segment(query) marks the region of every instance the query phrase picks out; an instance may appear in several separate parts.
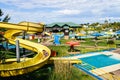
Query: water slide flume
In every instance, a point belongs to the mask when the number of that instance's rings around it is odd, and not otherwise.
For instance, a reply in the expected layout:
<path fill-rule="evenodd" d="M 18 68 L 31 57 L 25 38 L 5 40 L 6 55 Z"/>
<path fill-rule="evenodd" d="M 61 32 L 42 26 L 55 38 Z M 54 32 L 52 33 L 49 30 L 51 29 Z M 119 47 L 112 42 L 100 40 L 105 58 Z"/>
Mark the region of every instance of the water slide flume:
<path fill-rule="evenodd" d="M 5 60 L 8 61 L 8 63 L 6 64 L 0 64 L 0 76 L 5 77 L 14 76 L 23 74 L 36 70 L 46 64 L 51 54 L 50 49 L 45 46 L 38 44 L 27 40 L 19 39 L 21 38 L 16 38 L 18 35 L 24 31 L 29 32 L 42 32 L 43 30 L 43 26 L 42 24 L 38 24 L 29 22 L 23 22 L 19 24 L 4 23 L 0 22 L 0 28 L 4 28 L 8 29 L 5 33 L 4 37 L 8 40 L 9 43 L 14 44 L 15 44 L 15 41 L 18 40 L 19 40 L 20 44 L 20 46 L 29 50 L 31 50 L 37 53 L 35 57 L 25 60 L 25 61 L 21 59 L 21 61 L 22 62 L 18 63 L 14 61 L 16 59 L 9 59 Z M 45 57 L 44 56 L 43 49 L 44 50 L 49 54 Z M 11 63 L 9 64 L 9 61 L 15 62 L 13 63 Z"/>

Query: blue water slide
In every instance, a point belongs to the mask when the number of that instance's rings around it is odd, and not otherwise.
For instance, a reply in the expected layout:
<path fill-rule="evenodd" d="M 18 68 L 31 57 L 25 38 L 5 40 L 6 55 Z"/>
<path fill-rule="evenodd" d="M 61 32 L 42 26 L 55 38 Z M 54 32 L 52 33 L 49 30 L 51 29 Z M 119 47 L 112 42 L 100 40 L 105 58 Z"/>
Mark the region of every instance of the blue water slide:
<path fill-rule="evenodd" d="M 7 49 L 12 49 L 16 48 L 16 46 L 8 43 L 7 42 L 3 42 L 3 46 L 5 49 L 9 48 Z"/>
<path fill-rule="evenodd" d="M 54 44 L 59 45 L 60 43 L 60 36 L 58 35 L 54 35 Z"/>

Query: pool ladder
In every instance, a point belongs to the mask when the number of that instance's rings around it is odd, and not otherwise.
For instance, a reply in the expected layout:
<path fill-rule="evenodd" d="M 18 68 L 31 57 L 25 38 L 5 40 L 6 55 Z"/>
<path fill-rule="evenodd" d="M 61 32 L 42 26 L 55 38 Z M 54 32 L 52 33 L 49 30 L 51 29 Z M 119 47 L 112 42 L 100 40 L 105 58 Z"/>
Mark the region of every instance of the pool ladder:
<path fill-rule="evenodd" d="M 93 73 L 102 77 L 106 80 L 120 80 L 120 78 L 117 76 L 113 75 L 108 72 L 107 72 L 102 69 L 96 68 L 96 67 L 89 64 L 83 61 L 82 62 L 80 65 L 80 66 Z M 103 75 L 102 76 L 102 74 L 103 74 Z"/>

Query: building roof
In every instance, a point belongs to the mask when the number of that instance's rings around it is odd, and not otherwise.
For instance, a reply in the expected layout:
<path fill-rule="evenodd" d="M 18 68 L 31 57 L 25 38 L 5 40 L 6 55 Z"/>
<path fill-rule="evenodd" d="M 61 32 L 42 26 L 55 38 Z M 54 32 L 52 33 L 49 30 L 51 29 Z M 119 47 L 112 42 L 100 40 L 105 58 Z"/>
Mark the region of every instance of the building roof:
<path fill-rule="evenodd" d="M 46 27 L 51 27 L 51 28 L 55 26 L 56 25 L 60 27 L 68 26 L 71 27 L 79 27 L 81 25 L 71 22 L 53 22 L 55 23 L 47 24 Z"/>

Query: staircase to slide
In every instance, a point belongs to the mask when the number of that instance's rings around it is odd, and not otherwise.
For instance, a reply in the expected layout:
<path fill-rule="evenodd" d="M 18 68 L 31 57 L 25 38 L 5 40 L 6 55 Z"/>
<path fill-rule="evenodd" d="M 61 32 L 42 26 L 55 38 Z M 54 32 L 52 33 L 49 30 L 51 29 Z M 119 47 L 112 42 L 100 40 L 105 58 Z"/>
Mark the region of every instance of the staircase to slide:
<path fill-rule="evenodd" d="M 113 75 L 108 72 L 105 71 L 105 70 L 98 68 L 95 67 L 87 63 L 82 61 L 82 63 L 81 64 L 77 64 L 78 69 L 79 68 L 83 68 L 91 73 L 95 74 L 95 75 L 100 76 L 104 79 L 102 80 L 120 80 L 120 78 L 117 76 Z"/>

